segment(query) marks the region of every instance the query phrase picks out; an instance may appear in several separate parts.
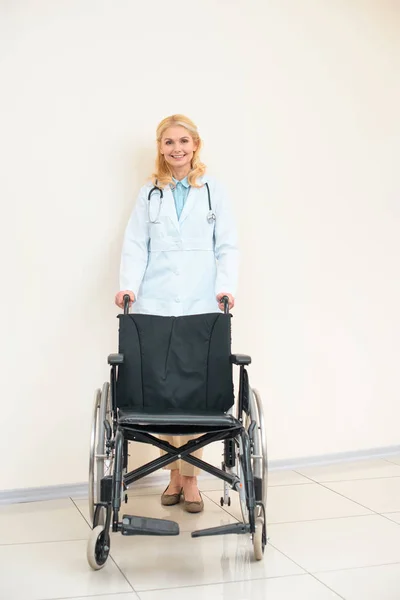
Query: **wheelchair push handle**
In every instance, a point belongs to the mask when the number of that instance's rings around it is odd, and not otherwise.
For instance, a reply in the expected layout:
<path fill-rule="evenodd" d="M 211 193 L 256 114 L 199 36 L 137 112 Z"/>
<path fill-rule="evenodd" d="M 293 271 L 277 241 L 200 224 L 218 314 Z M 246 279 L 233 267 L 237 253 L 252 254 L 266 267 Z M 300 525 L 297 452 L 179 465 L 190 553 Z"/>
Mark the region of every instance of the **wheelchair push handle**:
<path fill-rule="evenodd" d="M 220 301 L 223 303 L 224 307 L 224 314 L 229 314 L 229 299 L 227 296 L 223 296 Z"/>
<path fill-rule="evenodd" d="M 129 311 L 131 299 L 129 295 L 127 294 L 126 293 L 123 297 L 124 307 L 124 314 L 129 314 Z"/>

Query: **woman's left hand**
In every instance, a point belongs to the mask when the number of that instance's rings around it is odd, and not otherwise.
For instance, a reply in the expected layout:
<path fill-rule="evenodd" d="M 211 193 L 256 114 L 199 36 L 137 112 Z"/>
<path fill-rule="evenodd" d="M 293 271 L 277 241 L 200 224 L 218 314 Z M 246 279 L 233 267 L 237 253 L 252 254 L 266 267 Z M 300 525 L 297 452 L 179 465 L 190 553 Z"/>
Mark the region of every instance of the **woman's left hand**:
<path fill-rule="evenodd" d="M 223 304 L 222 299 L 225 295 L 229 300 L 229 310 L 231 310 L 234 306 L 235 302 L 234 298 L 231 294 L 223 292 L 217 295 L 216 298 L 217 299 L 220 310 L 223 311 L 224 309 L 224 302 Z"/>

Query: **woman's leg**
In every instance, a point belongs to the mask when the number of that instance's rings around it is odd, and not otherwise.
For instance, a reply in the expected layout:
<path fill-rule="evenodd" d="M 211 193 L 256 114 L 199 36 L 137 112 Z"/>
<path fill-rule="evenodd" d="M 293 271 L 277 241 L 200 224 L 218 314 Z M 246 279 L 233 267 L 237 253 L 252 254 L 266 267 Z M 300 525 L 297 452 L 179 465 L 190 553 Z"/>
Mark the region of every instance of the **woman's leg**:
<path fill-rule="evenodd" d="M 171 471 L 170 484 L 165 492 L 166 495 L 177 494 L 183 488 L 185 499 L 188 502 L 200 502 L 201 499 L 197 483 L 197 477 L 200 472 L 199 469 L 182 460 L 177 460 L 164 468 Z M 168 442 L 176 447 L 182 446 L 190 440 L 201 436 L 173 436 L 159 435 L 160 439 Z M 191 453 L 191 456 L 201 459 L 203 454 L 203 448 Z M 161 456 L 165 454 L 165 451 L 160 451 Z"/>
<path fill-rule="evenodd" d="M 186 502 L 201 502 L 200 493 L 198 489 L 197 477 L 201 470 L 183 460 L 180 461 L 179 469 L 181 477 L 181 484 L 183 489 L 184 497 Z M 178 446 L 182 446 L 190 440 L 201 436 L 180 436 L 175 438 L 174 439 L 174 445 Z M 201 459 L 203 454 L 203 448 L 191 453 L 191 456 Z"/>
<path fill-rule="evenodd" d="M 182 481 L 180 471 L 181 461 L 177 460 L 163 468 L 170 471 L 170 483 L 168 487 L 165 491 L 163 495 L 172 495 L 180 493 L 182 488 Z M 172 436 L 162 435 L 157 436 L 162 440 L 167 442 L 176 447 L 179 443 L 179 438 Z M 167 453 L 164 451 L 160 450 L 161 457 Z"/>

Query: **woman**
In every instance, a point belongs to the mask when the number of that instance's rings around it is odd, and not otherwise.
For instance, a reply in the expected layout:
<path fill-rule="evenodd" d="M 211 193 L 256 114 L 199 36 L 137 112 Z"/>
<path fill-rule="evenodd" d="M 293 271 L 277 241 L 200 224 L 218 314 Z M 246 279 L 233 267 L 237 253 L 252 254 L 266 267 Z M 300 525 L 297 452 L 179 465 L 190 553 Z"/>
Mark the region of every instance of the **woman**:
<path fill-rule="evenodd" d="M 115 303 L 122 309 L 124 295 L 129 294 L 133 312 L 167 316 L 175 316 L 216 312 L 223 310 L 222 296 L 228 296 L 229 307 L 233 308 L 237 284 L 238 266 L 237 234 L 229 202 L 220 184 L 206 176 L 206 166 L 200 161 L 201 139 L 193 122 L 183 115 L 174 115 L 163 120 L 157 128 L 157 149 L 156 168 L 151 182 L 142 187 L 125 233 L 122 252 L 120 275 L 120 289 L 115 298 Z M 167 467 L 170 471 L 170 482 L 161 499 L 163 505 L 179 504 L 182 491 L 184 496 L 184 508 L 189 512 L 202 512 L 203 504 L 197 484 L 198 469 L 183 461 L 177 461 Z M 184 445 L 189 438 L 178 438 L 162 436 L 174 446 Z M 202 454 L 200 450 L 192 454 L 200 458 Z"/>

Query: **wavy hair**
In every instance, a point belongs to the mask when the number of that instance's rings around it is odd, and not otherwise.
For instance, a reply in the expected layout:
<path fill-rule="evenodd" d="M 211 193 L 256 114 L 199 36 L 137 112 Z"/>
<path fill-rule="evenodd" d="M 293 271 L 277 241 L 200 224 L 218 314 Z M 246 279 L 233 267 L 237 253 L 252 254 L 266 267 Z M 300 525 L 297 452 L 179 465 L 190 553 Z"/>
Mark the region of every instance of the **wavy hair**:
<path fill-rule="evenodd" d="M 169 127 L 174 126 L 179 126 L 183 127 L 189 132 L 197 146 L 197 148 L 193 155 L 191 166 L 191 170 L 188 176 L 188 181 L 190 185 L 197 188 L 202 186 L 198 183 L 198 179 L 203 176 L 206 170 L 206 166 L 200 161 L 200 153 L 202 146 L 202 141 L 200 137 L 196 125 L 190 119 L 183 115 L 177 114 L 166 118 L 158 125 L 156 134 L 157 136 L 157 154 L 155 167 L 155 171 L 151 178 L 154 185 L 163 188 L 173 182 L 173 176 L 170 168 L 163 155 L 160 151 L 162 136 Z"/>

